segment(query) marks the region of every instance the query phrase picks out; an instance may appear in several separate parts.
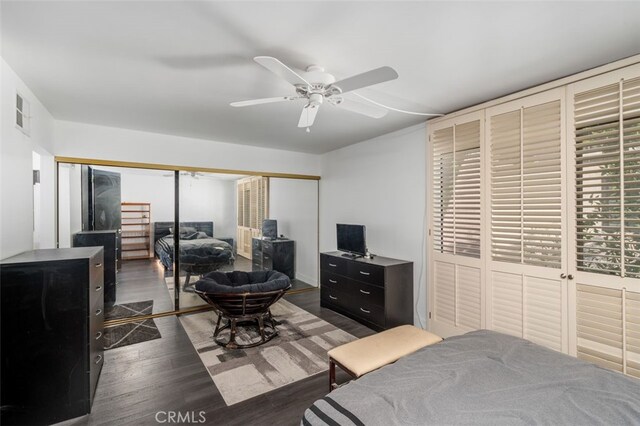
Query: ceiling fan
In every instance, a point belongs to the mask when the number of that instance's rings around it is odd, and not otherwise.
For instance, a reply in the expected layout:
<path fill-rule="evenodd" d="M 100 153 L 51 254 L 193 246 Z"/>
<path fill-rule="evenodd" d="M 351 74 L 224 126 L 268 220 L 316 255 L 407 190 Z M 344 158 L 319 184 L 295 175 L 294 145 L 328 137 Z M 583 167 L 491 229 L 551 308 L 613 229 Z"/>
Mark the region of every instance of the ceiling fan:
<path fill-rule="evenodd" d="M 393 68 L 386 66 L 378 68 L 338 81 L 321 67 L 316 65 L 311 65 L 301 74 L 295 71 L 277 59 L 269 56 L 258 56 L 253 59 L 265 68 L 284 79 L 295 87 L 295 95 L 233 102 L 229 105 L 236 107 L 243 107 L 271 103 L 300 100 L 304 100 L 308 103 L 303 107 L 297 127 L 309 129 L 313 124 L 320 107 L 326 102 L 336 107 L 374 118 L 380 118 L 386 115 L 388 109 L 369 103 L 364 103 L 343 97 L 342 94 L 398 78 L 398 74 Z"/>

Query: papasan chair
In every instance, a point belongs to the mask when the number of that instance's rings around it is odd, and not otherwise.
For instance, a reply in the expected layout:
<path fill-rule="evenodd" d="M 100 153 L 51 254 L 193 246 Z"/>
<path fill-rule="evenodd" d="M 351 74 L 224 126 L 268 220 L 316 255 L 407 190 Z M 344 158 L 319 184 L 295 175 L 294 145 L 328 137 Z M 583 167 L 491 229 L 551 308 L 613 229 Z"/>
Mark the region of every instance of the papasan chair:
<path fill-rule="evenodd" d="M 208 273 L 195 283 L 195 292 L 216 310 L 218 318 L 213 338 L 218 345 L 231 349 L 255 347 L 271 340 L 278 333 L 275 322 L 270 311 L 270 307 L 281 298 L 291 286 L 290 278 L 281 272 L 273 271 L 256 271 L 252 272 L 236 271 L 226 273 L 217 271 Z M 257 325 L 260 339 L 241 344 L 236 341 L 237 326 Z M 226 342 L 219 336 L 222 331 L 230 328 L 229 338 Z M 228 322 L 221 326 L 223 317 Z"/>

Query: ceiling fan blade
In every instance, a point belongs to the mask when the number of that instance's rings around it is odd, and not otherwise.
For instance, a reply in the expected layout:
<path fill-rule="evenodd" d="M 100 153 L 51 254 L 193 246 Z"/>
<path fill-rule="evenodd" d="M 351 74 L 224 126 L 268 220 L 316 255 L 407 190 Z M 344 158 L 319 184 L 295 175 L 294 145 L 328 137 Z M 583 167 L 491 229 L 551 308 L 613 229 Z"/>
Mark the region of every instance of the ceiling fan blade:
<path fill-rule="evenodd" d="M 398 78 L 398 74 L 393 68 L 386 66 L 378 68 L 335 82 L 330 86 L 337 87 L 344 93 L 391 80 Z"/>
<path fill-rule="evenodd" d="M 368 104 L 349 99 L 342 99 L 342 101 L 338 103 L 333 103 L 336 107 L 370 117 L 375 118 L 381 118 L 385 116 L 389 112 L 385 109 L 371 104 Z"/>
<path fill-rule="evenodd" d="M 298 125 L 298 127 L 304 128 L 305 127 L 309 127 L 313 125 L 316 115 L 319 109 L 319 105 L 311 105 L 309 104 L 303 108 Z"/>
<path fill-rule="evenodd" d="M 284 97 L 280 97 L 266 98 L 258 99 L 243 101 L 239 101 L 230 103 L 231 106 L 236 107 L 242 107 L 255 105 L 262 104 L 273 103 L 298 99 L 301 97 L 294 97 L 286 96 Z"/>
<path fill-rule="evenodd" d="M 266 56 L 258 56 L 254 57 L 254 61 L 266 68 L 275 74 L 281 77 L 293 85 L 301 85 L 310 86 L 312 85 L 308 82 L 301 76 L 292 69 L 277 59 L 272 57 Z"/>

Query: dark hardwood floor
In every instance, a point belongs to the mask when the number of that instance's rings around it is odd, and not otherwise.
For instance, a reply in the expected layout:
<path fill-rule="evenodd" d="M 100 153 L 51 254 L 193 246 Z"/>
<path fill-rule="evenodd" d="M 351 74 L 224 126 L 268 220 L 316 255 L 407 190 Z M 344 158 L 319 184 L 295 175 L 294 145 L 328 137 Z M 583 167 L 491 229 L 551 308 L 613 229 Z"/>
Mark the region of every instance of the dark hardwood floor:
<path fill-rule="evenodd" d="M 159 261 L 155 259 L 144 259 L 123 261 L 122 267 L 117 276 L 116 304 L 120 304 L 150 300 L 154 301 L 153 313 L 172 311 L 174 304 L 173 296 L 168 290 L 165 280 L 165 276 L 171 276 L 171 272 L 167 272 Z M 202 299 L 193 293 L 184 292 L 180 293 L 180 309 L 205 305 Z M 234 264 L 226 266 L 219 270 L 223 271 L 240 270 L 251 271 L 252 264 L 250 260 L 238 255 Z M 294 279 L 292 283 L 292 290 L 313 289 L 314 287 L 300 280 Z M 192 277 L 191 282 L 195 281 L 199 277 Z"/>
<path fill-rule="evenodd" d="M 201 361 L 179 321 L 175 316 L 155 319 L 162 335 L 161 339 L 123 347 L 105 352 L 105 363 L 99 382 L 91 414 L 65 423 L 75 425 L 135 425 L 157 424 L 156 413 L 172 411 L 184 413 L 191 412 L 197 417 L 202 410 L 207 424 L 224 425 L 299 425 L 304 410 L 313 402 L 327 393 L 328 373 L 324 372 L 232 406 L 226 405 Z M 327 309 L 320 308 L 318 290 L 285 296 L 289 301 L 358 337 L 374 334 L 372 330 L 354 321 Z M 348 380 L 346 374 L 339 372 L 338 381 Z"/>

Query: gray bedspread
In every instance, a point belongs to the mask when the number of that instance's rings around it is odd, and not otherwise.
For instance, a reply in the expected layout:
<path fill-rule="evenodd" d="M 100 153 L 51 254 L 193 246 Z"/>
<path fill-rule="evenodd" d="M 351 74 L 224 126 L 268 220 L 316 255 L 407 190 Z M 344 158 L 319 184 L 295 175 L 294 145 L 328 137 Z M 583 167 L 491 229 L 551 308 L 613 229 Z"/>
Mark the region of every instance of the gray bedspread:
<path fill-rule="evenodd" d="M 332 392 L 305 411 L 302 425 L 448 425 L 452 424 L 485 425 L 529 424 L 564 425 L 623 425 L 640 424 L 640 381 L 548 349 L 522 339 L 486 330 L 482 330 L 447 339 L 440 343 L 423 349 L 375 372 L 366 375 Z"/>

